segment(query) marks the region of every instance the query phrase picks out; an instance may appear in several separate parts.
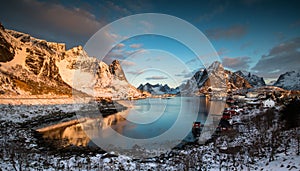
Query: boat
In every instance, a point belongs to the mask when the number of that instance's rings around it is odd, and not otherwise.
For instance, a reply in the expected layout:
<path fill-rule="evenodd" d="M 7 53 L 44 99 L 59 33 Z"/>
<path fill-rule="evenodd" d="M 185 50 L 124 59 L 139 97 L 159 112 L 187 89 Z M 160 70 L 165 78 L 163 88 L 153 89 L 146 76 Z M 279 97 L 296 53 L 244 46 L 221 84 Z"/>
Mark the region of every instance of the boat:
<path fill-rule="evenodd" d="M 200 136 L 203 126 L 201 123 L 202 122 L 193 122 L 192 132 L 195 138 L 196 137 L 200 137 Z"/>

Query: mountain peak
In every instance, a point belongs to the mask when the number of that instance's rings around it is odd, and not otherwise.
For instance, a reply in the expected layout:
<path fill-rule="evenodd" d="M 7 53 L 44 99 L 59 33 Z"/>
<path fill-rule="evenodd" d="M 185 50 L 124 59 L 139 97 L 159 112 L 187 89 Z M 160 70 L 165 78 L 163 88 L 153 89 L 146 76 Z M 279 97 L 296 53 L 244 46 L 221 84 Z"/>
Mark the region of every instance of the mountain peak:
<path fill-rule="evenodd" d="M 146 85 L 140 84 L 138 88 L 138 89 L 142 91 L 146 91 L 154 95 L 171 94 L 178 94 L 179 92 L 179 90 L 178 86 L 177 88 L 170 88 L 167 84 L 163 85 L 158 83 L 153 85 L 149 83 L 144 84 Z"/>
<path fill-rule="evenodd" d="M 223 69 L 223 67 L 220 61 L 214 61 L 208 68 L 208 70 L 214 70 Z"/>
<path fill-rule="evenodd" d="M 183 85 L 182 90 L 182 94 L 186 94 L 187 95 L 191 94 L 206 93 L 208 89 L 213 87 L 218 88 L 223 88 L 227 87 L 227 91 L 228 90 L 247 89 L 253 87 L 257 87 L 265 85 L 263 78 L 262 78 L 250 73 L 241 71 L 233 72 L 224 69 L 222 65 L 219 61 L 215 61 L 206 69 L 197 71 L 191 79 L 187 81 L 187 83 Z"/>
<path fill-rule="evenodd" d="M 0 29 L 0 83 L 1 81 L 0 90 L 1 94 L 24 95 L 42 95 L 46 94 L 67 95 L 72 95 L 72 89 L 84 94 L 99 97 L 108 97 L 120 99 L 131 97 L 142 97 L 141 92 L 128 83 L 119 61 L 115 60 L 110 66 L 96 58 L 88 56 L 81 45 L 66 50 L 64 43 L 48 42 L 44 40 L 34 38 L 27 34 L 12 30 L 3 29 L 1 24 Z"/>
<path fill-rule="evenodd" d="M 264 86 L 266 85 L 264 80 L 263 77 L 260 77 L 249 72 L 245 71 L 239 71 L 241 70 L 234 72 L 236 74 L 245 79 L 249 82 L 251 86 L 255 87 L 259 87 Z"/>
<path fill-rule="evenodd" d="M 114 76 L 120 80 L 128 81 L 127 80 L 125 76 L 124 72 L 121 66 L 119 61 L 118 60 L 114 60 L 109 66 L 110 71 Z"/>
<path fill-rule="evenodd" d="M 5 29 L 1 22 L 0 23 L 0 29 L 3 30 Z"/>
<path fill-rule="evenodd" d="M 276 82 L 274 83 L 274 87 L 275 86 L 289 90 L 300 90 L 300 70 L 295 70 L 297 71 L 290 71 L 280 75 Z"/>

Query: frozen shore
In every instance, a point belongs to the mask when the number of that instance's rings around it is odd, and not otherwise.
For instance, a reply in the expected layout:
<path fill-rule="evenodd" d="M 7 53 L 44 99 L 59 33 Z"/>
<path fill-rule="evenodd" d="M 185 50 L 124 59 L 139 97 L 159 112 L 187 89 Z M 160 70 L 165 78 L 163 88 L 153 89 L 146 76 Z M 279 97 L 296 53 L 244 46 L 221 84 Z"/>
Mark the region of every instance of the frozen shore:
<path fill-rule="evenodd" d="M 156 157 L 137 159 L 124 155 L 119 155 L 113 152 L 107 152 L 75 147 L 70 147 L 66 149 L 52 149 L 46 145 L 41 145 L 40 139 L 36 137 L 35 130 L 31 127 L 58 121 L 66 120 L 75 116 L 77 110 L 89 110 L 95 104 L 83 103 L 57 104 L 37 105 L 19 104 L 0 104 L 0 131 L 1 135 L 0 142 L 0 166 L 1 170 L 33 170 L 41 169 L 44 170 L 143 170 L 183 170 L 187 169 L 192 170 L 268 170 L 300 170 L 299 156 L 294 155 L 297 144 L 295 138 L 291 138 L 294 132 L 290 131 L 283 131 L 281 136 L 283 140 L 290 139 L 287 151 L 284 153 L 285 144 L 281 143 L 274 157 L 274 161 L 269 162 L 269 157 L 271 153 L 268 143 L 272 142 L 269 135 L 272 131 L 260 132 L 257 126 L 264 126 L 261 124 L 255 124 L 246 120 L 245 123 L 248 124 L 243 133 L 230 132 L 220 136 L 213 141 L 203 145 L 192 144 L 184 146 L 182 149 L 176 149 Z M 241 121 L 248 118 L 253 119 L 262 113 L 258 110 L 250 110 L 249 114 L 240 116 Z M 112 104 L 101 104 L 102 110 L 108 109 Z M 130 102 L 124 101 L 118 101 L 118 103 L 130 107 Z M 253 150 L 259 147 L 260 152 L 257 156 Z M 262 144 L 257 144 L 259 138 L 266 138 L 261 140 Z"/>

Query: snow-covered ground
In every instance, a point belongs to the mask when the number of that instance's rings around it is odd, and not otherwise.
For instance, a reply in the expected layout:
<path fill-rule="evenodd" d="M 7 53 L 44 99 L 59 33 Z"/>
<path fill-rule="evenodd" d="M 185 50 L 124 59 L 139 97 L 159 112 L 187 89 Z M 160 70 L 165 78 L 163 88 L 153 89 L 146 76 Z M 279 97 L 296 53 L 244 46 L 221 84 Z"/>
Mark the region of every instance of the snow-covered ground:
<path fill-rule="evenodd" d="M 68 116 L 67 114 L 80 110 L 86 105 L 61 104 L 63 105 L 0 105 L 1 110 L 0 115 L 0 130 L 1 134 L 0 143 L 0 166 L 1 170 L 36 170 L 40 169 L 45 170 L 300 170 L 300 157 L 296 155 L 298 143 L 293 130 L 285 131 L 279 131 L 277 140 L 271 137 L 274 137 L 275 126 L 273 125 L 266 129 L 267 124 L 260 124 L 266 122 L 263 117 L 259 120 L 267 110 L 262 111 L 255 109 L 248 111 L 249 114 L 237 116 L 235 119 L 245 123 L 243 127 L 238 131 L 233 130 L 228 132 L 222 133 L 204 145 L 194 144 L 185 145 L 180 149 L 175 149 L 159 156 L 151 158 L 137 159 L 130 156 L 122 155 L 118 155 L 113 152 L 106 153 L 102 151 L 70 147 L 67 149 L 52 149 L 45 145 L 41 145 L 40 140 L 35 136 L 35 132 L 30 126 L 30 121 L 38 118 L 42 119 L 52 113 L 57 113 Z M 273 146 L 276 146 L 275 150 L 271 151 Z"/>

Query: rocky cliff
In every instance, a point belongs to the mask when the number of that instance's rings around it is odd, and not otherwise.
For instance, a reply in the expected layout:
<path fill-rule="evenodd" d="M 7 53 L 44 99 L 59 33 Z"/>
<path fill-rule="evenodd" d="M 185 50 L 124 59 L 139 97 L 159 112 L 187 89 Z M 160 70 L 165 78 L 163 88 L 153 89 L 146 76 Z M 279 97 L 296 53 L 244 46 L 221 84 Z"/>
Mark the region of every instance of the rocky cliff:
<path fill-rule="evenodd" d="M 300 70 L 296 71 L 293 71 L 287 72 L 283 74 L 282 73 L 274 84 L 274 86 L 275 86 L 289 90 L 300 90 Z"/>
<path fill-rule="evenodd" d="M 263 78 L 253 74 L 249 72 L 243 71 L 238 71 L 234 72 L 234 73 L 247 80 L 251 86 L 256 87 L 266 86 L 266 84 Z"/>
<path fill-rule="evenodd" d="M 49 42 L 31 37 L 30 35 L 11 30 L 6 30 L 1 24 L 0 31 L 0 80 L 1 84 L 0 89 L 0 94 L 19 95 L 40 95 L 44 94 L 67 95 L 71 95 L 75 92 L 80 92 L 89 95 L 99 97 L 125 98 L 130 97 L 137 97 L 141 95 L 140 91 L 128 83 L 124 73 L 118 61 L 114 61 L 109 65 L 93 57 L 88 56 L 81 46 L 75 47 L 67 50 L 64 43 Z"/>
<path fill-rule="evenodd" d="M 201 69 L 195 73 L 193 77 L 186 82 L 187 83 L 180 86 L 181 94 L 186 95 L 193 94 L 197 94 L 208 93 L 211 91 L 220 91 L 225 92 L 232 91 L 240 89 L 245 89 L 254 87 L 246 80 L 246 79 L 237 74 L 230 71 L 224 69 L 224 68 L 220 62 L 217 61 L 212 63 L 208 69 Z"/>

